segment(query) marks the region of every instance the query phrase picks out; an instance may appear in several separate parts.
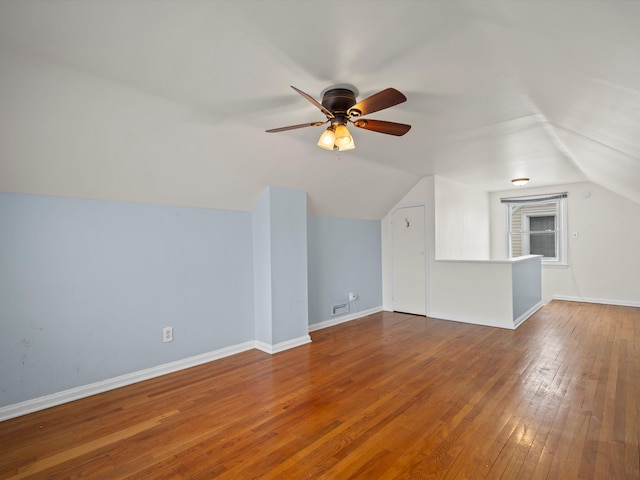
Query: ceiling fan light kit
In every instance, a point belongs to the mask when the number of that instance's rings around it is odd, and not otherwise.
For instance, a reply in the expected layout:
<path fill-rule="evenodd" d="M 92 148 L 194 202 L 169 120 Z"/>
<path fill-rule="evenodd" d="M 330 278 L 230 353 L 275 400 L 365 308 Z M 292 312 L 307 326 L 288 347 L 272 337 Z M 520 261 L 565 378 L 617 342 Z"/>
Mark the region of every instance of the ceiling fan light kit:
<path fill-rule="evenodd" d="M 373 95 L 359 102 L 356 102 L 356 95 L 352 89 L 340 87 L 332 88 L 323 91 L 322 104 L 306 93 L 292 86 L 293 89 L 324 113 L 327 119 L 323 122 L 313 122 L 266 130 L 269 133 L 274 133 L 312 126 L 319 126 L 330 122 L 331 126 L 320 136 L 317 145 L 321 148 L 328 150 L 336 148 L 340 151 L 351 150 L 355 148 L 355 143 L 347 126 L 349 122 L 356 127 L 376 132 L 397 136 L 402 136 L 410 130 L 411 126 L 394 122 L 365 119 L 360 119 L 359 117 L 397 105 L 406 101 L 406 97 L 400 92 L 392 88 L 388 88 Z"/>

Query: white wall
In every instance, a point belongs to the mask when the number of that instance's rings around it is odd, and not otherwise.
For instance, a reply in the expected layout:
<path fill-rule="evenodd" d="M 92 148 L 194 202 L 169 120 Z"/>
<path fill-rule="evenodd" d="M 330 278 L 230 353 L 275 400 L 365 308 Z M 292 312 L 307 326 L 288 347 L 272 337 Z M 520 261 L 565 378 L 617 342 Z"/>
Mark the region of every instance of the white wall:
<path fill-rule="evenodd" d="M 390 246 L 390 214 L 400 206 L 423 204 L 427 205 L 427 238 L 429 257 L 427 277 L 428 290 L 427 309 L 428 315 L 433 302 L 438 302 L 438 290 L 433 291 L 440 276 L 447 275 L 446 266 L 434 260 L 438 258 L 476 260 L 485 260 L 489 258 L 490 250 L 490 231 L 489 198 L 488 194 L 441 177 L 425 177 L 397 203 L 382 220 L 382 257 L 383 308 L 390 311 L 393 307 L 391 293 L 392 278 Z"/>
<path fill-rule="evenodd" d="M 491 258 L 506 258 L 506 236 L 504 232 L 504 215 L 500 201 L 500 197 L 568 191 L 567 211 L 569 236 L 568 243 L 569 268 L 543 267 L 542 276 L 542 296 L 545 303 L 554 298 L 559 298 L 640 306 L 640 214 L 640 205 L 615 193 L 589 182 L 547 187 L 519 189 L 492 193 L 490 197 L 491 221 Z M 579 239 L 571 238 L 571 232 L 578 232 Z"/>
<path fill-rule="evenodd" d="M 435 254 L 437 259 L 444 259 L 485 260 L 490 258 L 490 230 L 489 197 L 488 193 L 442 177 L 434 176 L 435 193 Z"/>

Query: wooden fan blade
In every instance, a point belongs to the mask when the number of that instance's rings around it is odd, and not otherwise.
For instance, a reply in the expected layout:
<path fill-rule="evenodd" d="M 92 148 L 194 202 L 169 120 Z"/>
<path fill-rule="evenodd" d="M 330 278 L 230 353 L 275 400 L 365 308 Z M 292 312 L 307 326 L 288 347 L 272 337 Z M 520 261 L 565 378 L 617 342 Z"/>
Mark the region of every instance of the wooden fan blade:
<path fill-rule="evenodd" d="M 406 101 L 406 96 L 394 88 L 387 88 L 357 103 L 348 109 L 347 114 L 357 116 L 364 116 L 371 113 L 397 105 Z"/>
<path fill-rule="evenodd" d="M 411 129 L 411 125 L 404 124 L 386 121 L 363 119 L 358 119 L 352 122 L 357 127 L 381 133 L 398 136 L 401 136 L 405 134 Z"/>
<path fill-rule="evenodd" d="M 293 89 L 306 99 L 311 103 L 321 110 L 329 119 L 334 118 L 334 114 L 330 111 L 320 103 L 313 98 L 313 97 L 293 86 L 290 87 Z"/>
<path fill-rule="evenodd" d="M 274 133 L 291 130 L 296 129 L 313 126 L 319 126 L 324 124 L 328 122 L 312 122 L 310 123 L 306 123 L 283 127 L 272 129 L 266 130 L 267 133 Z"/>

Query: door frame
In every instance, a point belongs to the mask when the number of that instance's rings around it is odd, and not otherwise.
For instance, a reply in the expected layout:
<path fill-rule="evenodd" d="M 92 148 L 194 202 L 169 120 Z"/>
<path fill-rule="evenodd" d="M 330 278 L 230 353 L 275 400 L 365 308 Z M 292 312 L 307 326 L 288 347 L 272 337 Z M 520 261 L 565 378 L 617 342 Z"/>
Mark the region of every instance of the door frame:
<path fill-rule="evenodd" d="M 428 204 L 426 201 L 421 201 L 417 202 L 411 202 L 399 204 L 392 209 L 387 216 L 387 228 L 389 243 L 389 247 L 388 252 L 390 269 L 389 274 L 389 283 L 391 306 L 392 311 L 395 311 L 394 306 L 393 263 L 393 231 L 392 224 L 395 213 L 399 210 L 405 208 L 419 207 L 420 206 L 424 207 L 424 243 L 425 241 L 424 249 L 425 253 L 424 258 L 425 288 L 425 307 L 426 317 L 430 316 L 430 270 L 429 266 L 430 262 L 431 254 L 429 247 L 430 230 Z"/>

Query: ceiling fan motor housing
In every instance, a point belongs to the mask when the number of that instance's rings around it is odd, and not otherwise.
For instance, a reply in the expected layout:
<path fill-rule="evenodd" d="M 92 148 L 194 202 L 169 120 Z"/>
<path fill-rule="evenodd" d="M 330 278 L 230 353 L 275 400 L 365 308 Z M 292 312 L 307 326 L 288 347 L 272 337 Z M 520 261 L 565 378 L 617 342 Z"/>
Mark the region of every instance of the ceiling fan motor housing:
<path fill-rule="evenodd" d="M 334 88 L 326 91 L 323 96 L 322 105 L 337 116 L 358 116 L 356 111 L 347 112 L 351 107 L 356 104 L 356 97 L 353 91 L 342 88 Z"/>

